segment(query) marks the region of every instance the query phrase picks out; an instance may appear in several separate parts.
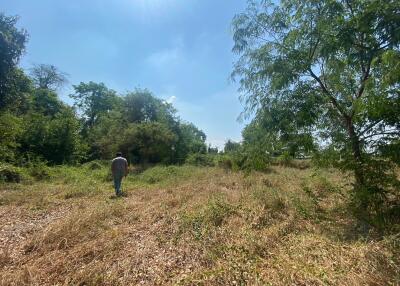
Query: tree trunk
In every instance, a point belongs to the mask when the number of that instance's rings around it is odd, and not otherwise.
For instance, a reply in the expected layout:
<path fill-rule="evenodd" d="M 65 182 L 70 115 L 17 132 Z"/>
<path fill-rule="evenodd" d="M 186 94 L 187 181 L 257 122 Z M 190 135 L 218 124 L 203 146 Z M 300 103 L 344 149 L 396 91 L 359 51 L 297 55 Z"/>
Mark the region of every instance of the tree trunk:
<path fill-rule="evenodd" d="M 351 141 L 352 150 L 354 161 L 354 171 L 356 183 L 356 186 L 360 187 L 365 185 L 364 167 L 363 160 L 361 152 L 361 149 L 359 137 L 356 133 L 354 127 L 352 120 L 353 119 L 349 117 L 345 119 L 347 124 L 348 129 L 348 133 Z"/>

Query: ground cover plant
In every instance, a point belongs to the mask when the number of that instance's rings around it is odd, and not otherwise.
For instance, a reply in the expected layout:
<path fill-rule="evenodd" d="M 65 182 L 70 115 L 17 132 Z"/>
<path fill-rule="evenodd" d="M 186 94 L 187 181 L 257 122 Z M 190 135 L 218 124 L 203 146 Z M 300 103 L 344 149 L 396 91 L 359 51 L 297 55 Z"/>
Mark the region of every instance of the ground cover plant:
<path fill-rule="evenodd" d="M 298 168 L 275 165 L 267 172 L 233 172 L 220 167 L 172 166 L 157 166 L 138 173 L 133 170 L 124 184 L 125 197 L 119 198 L 114 197 L 107 167 L 98 163 L 89 164 L 79 167 L 62 167 L 50 168 L 51 179 L 38 180 L 26 177 L 21 183 L 2 183 L 0 193 L 0 242 L 0 285 L 100 285 L 286 285 L 292 283 L 306 285 L 397 285 L 400 281 L 399 224 L 392 225 L 391 229 L 382 232 L 353 216 L 350 206 L 351 177 L 334 169 Z"/>

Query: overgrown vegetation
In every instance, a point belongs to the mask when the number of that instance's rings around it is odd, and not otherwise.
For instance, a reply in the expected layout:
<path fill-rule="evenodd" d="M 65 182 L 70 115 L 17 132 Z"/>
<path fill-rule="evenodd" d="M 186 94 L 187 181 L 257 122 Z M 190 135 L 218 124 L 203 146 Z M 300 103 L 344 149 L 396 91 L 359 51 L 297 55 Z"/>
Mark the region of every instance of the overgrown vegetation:
<path fill-rule="evenodd" d="M 90 81 L 72 85 L 71 106 L 59 99 L 60 89 L 68 83 L 68 75 L 52 65 L 38 64 L 25 71 L 17 65 L 25 51 L 29 33 L 18 27 L 18 17 L 0 15 L 0 285 L 162 285 L 400 285 L 400 183 L 399 179 L 400 149 L 400 1 L 356 0 L 289 1 L 249 0 L 247 9 L 233 19 L 234 51 L 238 56 L 232 77 L 240 83 L 241 98 L 245 105 L 242 117 L 252 119 L 243 130 L 241 142 L 227 141 L 223 151 L 206 144 L 206 134 L 194 125 L 179 118 L 173 105 L 157 97 L 146 88 L 120 93 L 101 83 Z M 123 197 L 112 196 L 112 179 L 109 160 L 120 150 L 130 163 L 129 174 L 123 182 Z"/>
<path fill-rule="evenodd" d="M 398 1 L 279 1 L 250 1 L 245 12 L 236 16 L 233 22 L 234 39 L 235 43 L 233 51 L 240 56 L 232 76 L 240 81 L 243 101 L 246 105 L 245 116 L 255 112 L 255 117 L 243 132 L 244 146 L 259 149 L 258 153 L 285 151 L 284 155 L 301 156 L 325 149 L 334 157 L 326 156 L 325 159 L 342 160 L 336 165 L 346 171 L 351 170 L 355 176 L 353 199 L 354 205 L 362 214 L 373 220 L 384 212 L 399 209 L 399 182 L 392 173 L 398 162 L 394 154 L 400 152 L 398 142 L 400 135 L 400 109 L 398 60 L 400 56 L 400 6 Z M 317 145 L 324 141 L 324 149 Z"/>
<path fill-rule="evenodd" d="M 25 49 L 27 38 L 27 31 L 16 28 L 18 18 L 0 14 L 0 40 L 1 44 L 0 57 L 1 62 L 0 81 L 0 161 L 21 166 L 42 160 L 52 165 L 73 164 L 99 159 L 111 159 L 117 150 L 122 151 L 131 163 L 149 164 L 160 163 L 168 164 L 184 162 L 191 153 L 206 153 L 207 149 L 205 143 L 206 135 L 193 124 L 182 121 L 177 115 L 173 106 L 158 98 L 146 89 L 139 89 L 122 94 L 108 88 L 102 83 L 89 82 L 73 85 L 74 93 L 70 95 L 74 102 L 74 107 L 69 106 L 60 100 L 57 90 L 67 83 L 67 76 L 52 65 L 34 65 L 28 74 L 17 67 L 18 62 Z"/>
<path fill-rule="evenodd" d="M 219 167 L 171 166 L 157 166 L 140 173 L 132 173 L 124 183 L 123 188 L 127 196 L 123 198 L 114 197 L 111 182 L 107 179 L 109 168 L 98 161 L 79 167 L 50 167 L 51 180 L 36 181 L 27 177 L 19 183 L 2 183 L 0 193 L 0 209 L 2 214 L 0 240 L 7 242 L 0 245 L 0 284 L 5 285 L 36 284 L 44 285 L 63 284 L 96 284 L 111 285 L 146 284 L 192 285 L 197 284 L 227 285 L 233 282 L 243 285 L 286 285 L 290 283 L 323 285 L 327 284 L 344 285 L 396 285 L 399 281 L 400 256 L 398 232 L 400 228 L 398 222 L 391 225 L 392 229 L 378 230 L 367 225 L 353 216 L 350 201 L 351 179 L 335 169 L 299 169 L 272 165 L 269 173 L 253 172 L 248 174 L 240 172 L 227 172 Z"/>

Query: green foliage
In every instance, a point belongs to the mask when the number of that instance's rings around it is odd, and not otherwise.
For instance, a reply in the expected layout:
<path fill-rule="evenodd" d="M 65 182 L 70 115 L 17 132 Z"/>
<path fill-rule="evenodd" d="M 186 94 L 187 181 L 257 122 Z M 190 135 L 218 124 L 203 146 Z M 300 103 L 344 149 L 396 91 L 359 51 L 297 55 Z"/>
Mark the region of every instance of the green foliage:
<path fill-rule="evenodd" d="M 0 163 L 0 182 L 9 182 L 20 183 L 24 176 L 24 173 L 22 169 L 8 164 L 2 163 Z"/>
<path fill-rule="evenodd" d="M 243 141 L 242 145 L 245 150 L 255 149 L 260 152 L 265 153 L 269 155 L 275 155 L 280 152 L 284 145 L 278 138 L 276 133 L 270 132 L 263 128 L 258 120 L 253 120 L 250 124 L 246 126 L 242 132 Z"/>
<path fill-rule="evenodd" d="M 189 155 L 186 160 L 186 164 L 187 164 L 195 166 L 215 166 L 215 160 L 214 162 L 215 156 L 216 155 L 208 154 L 194 153 L 190 155 Z"/>
<path fill-rule="evenodd" d="M 19 115 L 25 112 L 29 109 L 29 99 L 32 88 L 31 81 L 20 68 L 13 68 L 8 72 L 6 82 L 4 83 L 0 83 L 4 86 L 0 90 L 0 110 L 13 112 L 15 115 Z"/>
<path fill-rule="evenodd" d="M 224 147 L 224 151 L 225 153 L 234 152 L 239 150 L 241 146 L 241 144 L 237 142 L 235 142 L 229 139 L 225 144 Z"/>
<path fill-rule="evenodd" d="M 25 89 L 20 87 L 21 79 L 21 75 L 17 67 L 18 62 L 25 49 L 25 44 L 27 40 L 27 34 L 25 30 L 21 30 L 16 27 L 18 19 L 18 17 L 12 16 L 6 16 L 2 13 L 0 13 L 0 86 L 0 111 L 10 105 L 17 105 L 20 97 L 21 97 L 21 92 Z"/>
<path fill-rule="evenodd" d="M 272 160 L 269 154 L 259 145 L 253 145 L 248 144 L 241 146 L 237 150 L 222 154 L 214 155 L 213 164 L 222 168 L 226 170 L 230 170 L 237 171 L 242 170 L 246 172 L 257 171 L 267 171 L 271 164 Z"/>
<path fill-rule="evenodd" d="M 278 164 L 289 167 L 290 166 L 292 166 L 293 158 L 290 153 L 289 151 L 284 151 L 277 159 Z"/>
<path fill-rule="evenodd" d="M 365 165 L 364 169 L 366 182 L 364 186 L 354 186 L 357 188 L 357 192 L 353 193 L 353 202 L 357 208 L 362 210 L 361 215 L 366 216 L 366 215 L 374 222 L 381 226 L 392 223 L 395 218 L 392 212 L 395 210 L 399 211 L 400 207 L 400 185 L 395 168 L 391 164 L 384 160 L 373 158 L 368 158 L 369 162 Z"/>
<path fill-rule="evenodd" d="M 124 153 L 131 162 L 138 163 L 171 163 L 173 160 L 173 147 L 176 143 L 177 137 L 165 124 L 158 122 L 148 122 L 150 123 L 132 124 L 128 125 L 121 135 L 121 140 L 118 149 Z"/>
<path fill-rule="evenodd" d="M 187 179 L 192 177 L 197 169 L 195 167 L 184 165 L 186 166 L 166 166 L 158 165 L 153 167 L 146 170 L 137 176 L 130 178 L 137 182 L 143 182 L 147 184 L 153 184 L 162 183 L 175 182 L 179 180 Z"/>
<path fill-rule="evenodd" d="M 156 121 L 158 122 L 162 122 L 168 125 L 173 124 L 175 120 L 174 115 L 176 111 L 171 105 L 154 96 L 151 92 L 145 89 L 136 89 L 136 90 L 125 95 L 123 104 L 124 116 L 128 122 L 135 123 L 152 122 Z"/>
<path fill-rule="evenodd" d="M 106 158 L 111 158 L 118 151 L 122 151 L 130 162 L 143 164 L 152 163 L 182 163 L 190 153 L 199 152 L 205 152 L 205 134 L 200 130 L 196 128 L 193 124 L 180 122 L 175 116 L 175 111 L 173 107 L 152 95 L 149 91 L 137 89 L 118 99 L 121 103 L 114 106 L 109 112 L 96 111 L 96 121 L 89 130 L 85 132 L 91 148 L 89 156 L 89 159 Z"/>
<path fill-rule="evenodd" d="M 217 166 L 226 170 L 230 170 L 235 169 L 236 166 L 234 161 L 230 155 L 219 155 L 215 157 L 216 166 Z"/>
<path fill-rule="evenodd" d="M 281 155 L 284 151 L 288 152 L 293 157 L 308 154 L 315 150 L 315 144 L 311 133 L 312 129 L 307 126 L 315 121 L 320 111 L 314 106 L 315 102 L 311 103 L 312 98 L 303 96 L 300 92 L 291 98 L 285 98 L 282 104 L 278 99 L 268 105 L 261 104 L 260 108 L 256 111 L 256 115 L 251 122 L 245 128 L 242 133 L 243 139 L 243 145 L 257 145 L 273 156 Z"/>
<path fill-rule="evenodd" d="M 80 136 L 79 131 L 80 128 L 79 123 L 73 111 L 69 109 L 65 109 L 53 118 L 37 113 L 32 113 L 25 116 L 25 126 L 21 141 L 20 152 L 25 155 L 30 154 L 34 157 L 42 158 L 52 164 L 73 163 L 81 160 L 85 153 L 86 147 L 83 143 Z"/>
<path fill-rule="evenodd" d="M 95 160 L 96 161 L 92 161 L 85 164 L 83 165 L 86 167 L 90 170 L 100 170 L 106 167 L 106 168 L 110 168 L 110 163 L 109 161 L 105 161 Z"/>
<path fill-rule="evenodd" d="M 31 109 L 34 111 L 44 115 L 54 117 L 56 114 L 61 112 L 66 106 L 60 100 L 55 92 L 47 89 L 36 89 L 32 92 L 31 101 Z"/>
<path fill-rule="evenodd" d="M 301 145 L 301 152 L 313 151 L 313 137 L 331 142 L 332 148 L 342 155 L 341 168 L 353 170 L 355 177 L 355 191 L 360 193 L 363 208 L 372 207 L 374 201 L 381 201 L 370 190 L 365 197 L 361 194 L 365 188 L 372 188 L 383 195 L 384 182 L 392 180 L 374 164 L 378 156 L 394 159 L 398 146 L 397 142 L 400 134 L 399 113 L 400 100 L 398 89 L 400 81 L 397 71 L 400 52 L 400 19 L 399 15 L 400 3 L 396 1 L 361 1 L 282 1 L 276 4 L 272 1 L 260 1 L 254 0 L 249 2 L 247 10 L 234 18 L 233 25 L 235 46 L 233 50 L 240 55 L 232 76 L 239 79 L 241 84 L 242 98 L 246 105 L 245 116 L 255 112 L 255 118 L 244 132 L 244 145 L 248 141 L 252 146 L 256 141 L 261 146 L 260 150 L 278 150 L 275 146 L 280 144 L 289 151 L 290 155 L 295 156 Z M 378 181 L 370 181 L 371 177 L 382 178 Z M 366 197 L 371 196 L 372 201 Z"/>
<path fill-rule="evenodd" d="M 315 166 L 322 167 L 339 167 L 342 162 L 341 163 L 342 156 L 341 152 L 335 149 L 334 146 L 328 146 L 327 148 L 316 151 L 313 156 L 312 161 Z"/>
<path fill-rule="evenodd" d="M 117 151 L 123 151 L 132 163 L 183 163 L 191 153 L 206 153 L 205 134 L 192 124 L 180 121 L 173 106 L 158 98 L 146 89 L 136 89 L 121 96 L 101 83 L 90 82 L 73 85 L 74 93 L 70 95 L 78 111 L 79 117 L 72 108 L 61 101 L 56 90 L 67 82 L 67 75 L 53 65 L 39 64 L 30 68 L 30 78 L 17 65 L 20 57 L 24 51 L 28 33 L 16 27 L 18 18 L 6 16 L 0 13 L 0 160 L 22 164 L 32 160 L 43 160 L 51 164 L 74 164 L 84 160 L 111 159 Z"/>
<path fill-rule="evenodd" d="M 165 166 L 167 167 L 162 166 L 158 166 L 147 170 L 140 175 L 140 179 L 145 182 L 151 184 L 157 183 L 165 180 L 171 177 L 176 175 L 178 171 L 178 167 L 174 166 Z"/>
<path fill-rule="evenodd" d="M 35 86 L 39 89 L 51 90 L 55 90 L 63 85 L 67 82 L 66 74 L 58 70 L 58 68 L 52 65 L 41 64 L 37 65 L 34 65 L 30 72 L 31 77 Z"/>
<path fill-rule="evenodd" d="M 240 161 L 242 162 L 241 167 L 243 169 L 249 171 L 254 170 L 259 171 L 263 171 L 267 170 L 270 165 L 271 161 L 270 156 L 262 149 L 258 148 L 258 146 L 247 146 L 249 147 L 245 148 L 244 153 Z"/>
<path fill-rule="evenodd" d="M 210 143 L 207 149 L 207 153 L 210 154 L 215 154 L 215 155 L 219 153 L 218 147 L 212 147 Z"/>
<path fill-rule="evenodd" d="M 36 159 L 37 160 L 30 161 L 25 167 L 27 170 L 28 174 L 32 177 L 37 180 L 42 180 L 49 179 L 51 176 L 51 171 L 44 161 L 43 161 Z"/>
<path fill-rule="evenodd" d="M 102 114 L 110 112 L 119 102 L 119 99 L 115 91 L 107 88 L 103 83 L 96 83 L 92 82 L 86 83 L 81 82 L 79 85 L 75 85 L 73 86 L 75 93 L 69 96 L 75 100 L 75 106 L 79 108 L 82 112 L 84 116 L 85 122 L 85 127 L 89 129 L 93 127 L 97 122 L 99 118 Z"/>
<path fill-rule="evenodd" d="M 19 145 L 18 140 L 20 136 L 23 131 L 22 122 L 21 118 L 15 116 L 8 112 L 2 112 L 0 115 L 0 161 L 12 162 L 16 160 L 17 149 Z"/>
<path fill-rule="evenodd" d="M 384 158 L 386 158 L 393 162 L 397 164 L 397 166 L 400 166 L 400 140 L 394 140 L 389 144 L 385 144 L 378 147 L 379 155 Z"/>
<path fill-rule="evenodd" d="M 184 162 L 187 157 L 191 154 L 197 153 L 206 154 L 206 143 L 205 145 L 206 136 L 203 131 L 199 130 L 194 124 L 190 123 L 183 123 L 182 121 L 179 125 L 178 134 L 178 140 L 175 146 L 176 155 L 176 162 L 180 163 Z"/>

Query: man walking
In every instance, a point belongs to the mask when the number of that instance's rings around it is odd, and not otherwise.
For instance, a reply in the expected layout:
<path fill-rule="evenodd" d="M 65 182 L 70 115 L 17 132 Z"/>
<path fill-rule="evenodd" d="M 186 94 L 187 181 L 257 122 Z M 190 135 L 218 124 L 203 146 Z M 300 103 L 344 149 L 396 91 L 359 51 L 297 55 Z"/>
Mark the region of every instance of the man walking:
<path fill-rule="evenodd" d="M 118 152 L 115 156 L 117 157 L 112 160 L 111 169 L 113 177 L 115 190 L 117 196 L 119 196 L 122 194 L 121 190 L 121 186 L 122 178 L 127 176 L 128 172 L 128 164 L 126 159 L 122 157 L 122 153 Z"/>

